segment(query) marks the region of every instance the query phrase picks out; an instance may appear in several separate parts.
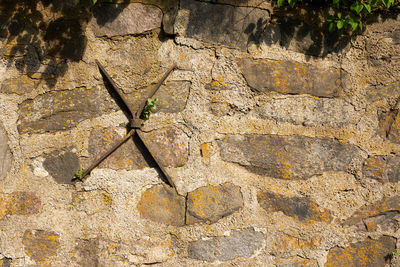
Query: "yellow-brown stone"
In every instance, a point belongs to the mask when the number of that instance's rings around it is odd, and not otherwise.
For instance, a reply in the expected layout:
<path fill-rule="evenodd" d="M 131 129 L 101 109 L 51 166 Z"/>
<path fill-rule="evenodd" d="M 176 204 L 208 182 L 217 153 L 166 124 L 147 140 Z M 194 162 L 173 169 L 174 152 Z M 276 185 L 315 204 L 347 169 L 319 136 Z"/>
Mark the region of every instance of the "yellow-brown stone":
<path fill-rule="evenodd" d="M 26 230 L 24 234 L 22 244 L 23 242 L 25 252 L 30 258 L 38 263 L 44 263 L 51 257 L 56 255 L 57 251 L 60 246 L 59 235 L 56 233 L 51 231 L 37 230 Z"/>
<path fill-rule="evenodd" d="M 39 197 L 32 193 L 24 192 L 13 192 L 15 193 L 8 194 L 4 193 L 0 193 L 0 219 L 7 215 L 29 215 L 36 214 L 40 212 L 41 205 L 41 201 Z"/>
<path fill-rule="evenodd" d="M 142 193 L 142 195 L 137 207 L 140 213 L 141 217 L 157 222 L 177 226 L 183 226 L 185 223 L 185 198 L 177 194 L 173 189 L 166 185 L 156 185 Z"/>
<path fill-rule="evenodd" d="M 375 240 L 368 238 L 364 241 L 352 244 L 345 248 L 333 247 L 329 252 L 325 266 L 326 267 L 351 266 L 363 266 L 370 267 L 385 266 L 386 263 L 389 263 L 389 257 L 395 249 L 396 245 L 396 239 L 388 236 L 384 236 L 379 239 Z"/>

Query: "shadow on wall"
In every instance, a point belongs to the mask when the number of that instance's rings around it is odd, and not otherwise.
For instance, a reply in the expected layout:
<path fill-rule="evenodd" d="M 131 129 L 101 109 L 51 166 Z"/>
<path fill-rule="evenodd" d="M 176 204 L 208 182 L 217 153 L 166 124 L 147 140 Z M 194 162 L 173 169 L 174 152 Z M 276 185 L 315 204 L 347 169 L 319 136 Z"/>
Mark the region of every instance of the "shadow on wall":
<path fill-rule="evenodd" d="M 299 52 L 311 57 L 324 57 L 331 53 L 338 53 L 347 46 L 351 40 L 352 36 L 329 32 L 325 19 L 330 11 L 324 7 L 324 3 L 313 3 L 301 9 L 297 8 L 278 8 L 269 2 L 269 6 L 264 3 L 268 2 L 264 0 L 215 0 L 209 1 L 187 0 L 181 0 L 180 8 L 188 12 L 187 24 L 185 32 L 186 36 L 209 42 L 245 50 L 252 44 L 261 45 L 277 45 L 293 51 Z M 390 18 L 396 18 L 398 14 L 380 14 L 366 23 L 371 23 L 377 20 L 384 20 Z"/>
<path fill-rule="evenodd" d="M 14 65 L 22 73 L 27 75 L 32 78 L 45 80 L 49 87 L 53 87 L 56 83 L 58 77 L 62 77 L 66 73 L 68 66 L 67 62 L 76 62 L 82 59 L 86 46 L 85 28 L 92 15 L 91 11 L 92 7 L 90 0 L 28 0 L 22 1 L 8 0 L 0 1 L 0 38 L 1 42 L 0 49 L 0 55 L 8 59 L 8 67 Z M 120 8 L 115 10 L 110 10 L 110 15 L 107 20 L 114 20 L 123 9 Z M 105 23 L 109 21 L 102 21 L 98 24 Z"/>

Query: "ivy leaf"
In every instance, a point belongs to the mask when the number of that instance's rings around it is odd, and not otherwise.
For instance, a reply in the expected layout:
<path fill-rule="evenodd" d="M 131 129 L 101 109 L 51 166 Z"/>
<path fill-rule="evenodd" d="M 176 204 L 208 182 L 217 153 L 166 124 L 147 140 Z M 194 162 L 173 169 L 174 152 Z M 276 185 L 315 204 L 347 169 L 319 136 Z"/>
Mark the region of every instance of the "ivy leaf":
<path fill-rule="evenodd" d="M 353 33 L 355 30 L 356 30 L 359 24 L 358 22 L 350 20 L 349 23 L 351 25 Z"/>
<path fill-rule="evenodd" d="M 363 28 L 363 24 L 361 20 L 360 19 L 359 24 L 360 30 L 364 29 Z"/>
<path fill-rule="evenodd" d="M 351 6 L 350 9 L 355 11 L 358 15 L 361 12 L 364 7 L 363 5 L 358 2 L 354 2 Z"/>
<path fill-rule="evenodd" d="M 329 32 L 333 32 L 335 28 L 335 24 L 332 22 L 330 22 L 329 25 Z"/>
<path fill-rule="evenodd" d="M 98 0 L 92 0 L 93 5 L 95 5 L 97 1 Z"/>
<path fill-rule="evenodd" d="M 363 4 L 365 8 L 368 12 L 369 13 L 371 13 L 371 5 L 367 3 L 365 3 Z"/>
<path fill-rule="evenodd" d="M 278 7 L 281 7 L 283 5 L 284 1 L 285 0 L 278 0 L 277 5 L 278 3 Z M 98 0 L 96 0 L 96 1 L 97 1 Z"/>
<path fill-rule="evenodd" d="M 342 17 L 342 13 L 340 12 L 337 13 L 337 18 L 341 19 Z"/>
<path fill-rule="evenodd" d="M 343 20 L 339 20 L 338 22 L 337 20 L 337 27 L 339 30 L 343 28 L 344 26 L 344 21 Z"/>

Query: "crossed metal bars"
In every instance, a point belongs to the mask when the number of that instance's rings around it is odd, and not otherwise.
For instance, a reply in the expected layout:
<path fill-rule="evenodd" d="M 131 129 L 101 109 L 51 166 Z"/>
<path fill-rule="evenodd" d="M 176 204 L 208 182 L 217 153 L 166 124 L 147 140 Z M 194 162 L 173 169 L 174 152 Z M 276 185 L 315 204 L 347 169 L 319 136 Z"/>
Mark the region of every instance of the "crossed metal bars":
<path fill-rule="evenodd" d="M 146 145 L 143 139 L 143 133 L 141 130 L 143 120 L 140 118 L 144 109 L 146 108 L 147 99 L 152 98 L 156 92 L 160 87 L 173 70 L 177 67 L 176 64 L 169 68 L 160 80 L 154 87 L 149 94 L 148 97 L 141 101 L 139 107 L 135 112 L 132 105 L 126 98 L 122 92 L 117 86 L 113 80 L 97 59 L 96 62 L 100 70 L 109 82 L 112 89 L 116 92 L 123 102 L 128 109 L 133 118 L 130 121 L 129 126 L 130 130 L 121 140 L 116 142 L 110 149 L 91 164 L 85 171 L 80 178 L 74 179 L 83 181 L 87 175 L 89 175 L 92 170 L 117 149 L 131 137 L 136 133 L 139 138 L 144 145 L 159 169 L 165 177 L 170 185 L 175 188 L 173 181 L 170 176 L 152 151 Z"/>

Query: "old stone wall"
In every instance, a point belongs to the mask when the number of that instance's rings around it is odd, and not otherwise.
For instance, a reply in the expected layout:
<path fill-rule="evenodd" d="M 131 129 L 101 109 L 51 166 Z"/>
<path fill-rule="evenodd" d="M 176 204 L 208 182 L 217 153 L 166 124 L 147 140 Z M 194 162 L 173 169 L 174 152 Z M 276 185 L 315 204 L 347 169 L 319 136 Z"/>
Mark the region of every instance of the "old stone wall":
<path fill-rule="evenodd" d="M 0 266 L 245 266 L 397 266 L 400 234 L 400 19 L 395 15 L 377 15 L 368 22 L 366 30 L 358 36 L 340 37 L 327 32 L 316 10 L 301 10 L 297 13 L 276 8 L 272 2 L 253 0 L 166 0 L 123 1 L 119 4 L 102 3 L 92 7 L 82 2 L 59 1 L 4 1 L 0 4 L 1 40 L 0 56 Z M 169 187 L 137 137 L 133 137 L 96 168 L 84 182 L 70 182 L 78 169 L 84 169 L 127 132 L 127 111 L 105 81 L 94 60 L 99 60 L 135 108 L 169 67 L 176 63 L 177 67 L 157 93 L 158 109 L 143 126 L 144 142 L 156 155 L 171 177 L 177 189 Z"/>

